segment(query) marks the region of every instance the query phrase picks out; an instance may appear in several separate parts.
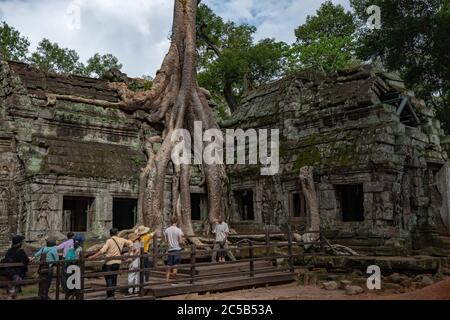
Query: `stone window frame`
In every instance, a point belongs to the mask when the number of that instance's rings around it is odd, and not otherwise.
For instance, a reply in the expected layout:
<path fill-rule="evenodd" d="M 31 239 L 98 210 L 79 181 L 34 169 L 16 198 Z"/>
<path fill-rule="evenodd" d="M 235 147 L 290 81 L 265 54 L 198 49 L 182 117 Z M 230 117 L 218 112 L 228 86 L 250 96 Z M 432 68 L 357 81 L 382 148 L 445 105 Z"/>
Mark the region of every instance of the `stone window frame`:
<path fill-rule="evenodd" d="M 309 226 L 310 220 L 310 215 L 306 203 L 306 199 L 304 204 L 305 208 L 305 212 L 306 216 L 304 217 L 295 217 L 292 215 L 293 207 L 293 194 L 299 193 L 304 197 L 301 185 L 298 179 L 292 179 L 283 182 L 283 187 L 286 192 L 287 196 L 287 210 L 288 210 L 287 214 L 288 222 L 294 225 L 302 225 Z"/>
<path fill-rule="evenodd" d="M 139 219 L 138 214 L 138 204 L 139 200 L 138 195 L 134 196 L 134 195 L 119 193 L 113 193 L 115 194 L 111 194 L 111 217 L 110 222 L 112 228 L 114 224 L 114 199 L 123 199 L 136 200 L 136 205 L 135 222 L 135 226 Z"/>
<path fill-rule="evenodd" d="M 339 224 L 349 225 L 350 224 L 360 225 L 366 223 L 367 219 L 367 213 L 365 210 L 365 205 L 364 207 L 365 202 L 364 191 L 364 182 L 358 181 L 353 181 L 355 182 L 343 183 L 333 183 L 334 192 L 336 204 L 336 213 L 337 221 L 339 221 Z M 362 198 L 363 216 L 363 220 L 361 221 L 345 221 L 344 218 L 342 207 L 341 199 L 339 195 L 339 191 L 337 187 L 341 187 L 339 186 L 361 186 L 362 192 Z"/>
<path fill-rule="evenodd" d="M 252 185 L 243 184 L 238 187 L 234 188 L 231 189 L 232 194 L 233 216 L 233 221 L 244 222 L 256 222 L 254 223 L 260 222 L 259 219 L 260 214 L 257 212 L 258 208 L 257 197 L 257 193 L 256 186 L 252 184 Z M 236 210 L 237 206 L 234 195 L 235 192 L 243 192 L 246 191 L 252 191 L 253 195 L 253 211 L 254 219 L 252 220 L 242 220 L 240 216 Z"/>
<path fill-rule="evenodd" d="M 97 194 L 77 192 L 66 192 L 59 195 L 59 213 L 61 217 L 61 223 L 63 223 L 64 215 L 64 197 L 81 198 L 89 198 L 93 199 L 92 203 L 91 208 L 88 212 L 87 219 L 86 231 L 77 231 L 77 233 L 84 234 L 89 234 L 92 230 L 93 225 L 96 212 L 98 206 L 97 202 L 98 200 L 98 196 Z M 61 229 L 63 229 L 63 225 L 61 225 Z M 64 229 L 62 232 L 66 232 Z"/>

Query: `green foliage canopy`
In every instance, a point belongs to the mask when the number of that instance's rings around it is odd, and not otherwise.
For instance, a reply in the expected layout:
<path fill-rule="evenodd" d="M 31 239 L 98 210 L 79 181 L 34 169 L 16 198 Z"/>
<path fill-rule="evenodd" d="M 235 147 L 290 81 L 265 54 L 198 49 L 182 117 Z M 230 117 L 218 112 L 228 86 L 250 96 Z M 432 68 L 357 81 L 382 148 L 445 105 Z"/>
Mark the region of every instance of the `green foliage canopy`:
<path fill-rule="evenodd" d="M 197 18 L 198 48 L 198 56 L 199 84 L 210 90 L 214 94 L 218 96 L 223 95 L 232 111 L 237 107 L 240 96 L 252 88 L 273 79 L 282 74 L 285 53 L 288 47 L 285 43 L 276 41 L 272 39 L 264 39 L 258 42 L 254 40 L 256 28 L 247 24 L 237 24 L 230 21 L 226 22 L 205 5 L 200 4 Z"/>
<path fill-rule="evenodd" d="M 450 132 L 450 43 L 449 39 L 450 29 L 450 0 L 350 0 L 360 22 L 359 27 L 357 54 L 360 58 L 371 61 L 379 58 L 389 70 L 399 71 L 409 87 L 413 88 L 419 96 L 435 106 L 447 132 Z M 381 12 L 382 26 L 380 30 L 365 28 L 365 22 L 367 18 L 366 8 L 370 5 L 379 5 Z"/>
<path fill-rule="evenodd" d="M 287 67 L 290 72 L 310 67 L 314 67 L 322 69 L 327 72 L 348 67 L 353 63 L 354 40 L 354 36 L 356 29 L 356 25 L 353 14 L 340 5 L 335 5 L 330 1 L 325 1 L 317 11 L 315 15 L 307 17 L 306 22 L 295 30 L 295 34 L 297 38 L 297 42 L 291 46 L 287 59 Z"/>
<path fill-rule="evenodd" d="M 0 55 L 3 59 L 8 60 L 22 61 L 26 61 L 29 50 L 29 43 L 28 39 L 20 35 L 19 31 L 10 26 L 5 22 L 1 22 L 0 27 Z"/>

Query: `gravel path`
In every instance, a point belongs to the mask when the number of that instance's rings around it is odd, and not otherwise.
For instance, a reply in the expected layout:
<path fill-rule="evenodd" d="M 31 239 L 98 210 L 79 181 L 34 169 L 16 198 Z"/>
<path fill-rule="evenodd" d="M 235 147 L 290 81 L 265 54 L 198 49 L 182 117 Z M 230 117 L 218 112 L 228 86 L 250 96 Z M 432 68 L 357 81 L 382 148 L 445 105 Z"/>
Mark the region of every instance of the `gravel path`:
<path fill-rule="evenodd" d="M 367 293 L 355 296 L 346 295 L 344 290 L 337 290 L 329 291 L 322 289 L 317 286 L 300 286 L 295 283 L 284 285 L 265 288 L 260 288 L 220 293 L 212 294 L 204 294 L 202 295 L 194 294 L 164 298 L 167 300 L 450 300 L 450 278 L 445 278 L 444 280 L 427 287 L 410 292 L 401 294 L 371 293 Z"/>

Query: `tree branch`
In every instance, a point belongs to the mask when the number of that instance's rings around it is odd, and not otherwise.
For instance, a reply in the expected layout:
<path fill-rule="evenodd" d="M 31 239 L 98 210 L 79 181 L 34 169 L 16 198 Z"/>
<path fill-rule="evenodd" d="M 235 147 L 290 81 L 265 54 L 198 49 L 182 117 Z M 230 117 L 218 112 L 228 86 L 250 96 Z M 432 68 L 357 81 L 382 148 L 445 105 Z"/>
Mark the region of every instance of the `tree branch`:
<path fill-rule="evenodd" d="M 199 30 L 199 34 L 200 38 L 204 40 L 206 42 L 208 49 L 212 50 L 217 56 L 218 57 L 222 56 L 221 55 L 221 53 L 219 49 L 207 35 L 205 31 L 204 33 L 204 29 L 206 28 L 206 24 L 202 22 L 201 22 Z"/>

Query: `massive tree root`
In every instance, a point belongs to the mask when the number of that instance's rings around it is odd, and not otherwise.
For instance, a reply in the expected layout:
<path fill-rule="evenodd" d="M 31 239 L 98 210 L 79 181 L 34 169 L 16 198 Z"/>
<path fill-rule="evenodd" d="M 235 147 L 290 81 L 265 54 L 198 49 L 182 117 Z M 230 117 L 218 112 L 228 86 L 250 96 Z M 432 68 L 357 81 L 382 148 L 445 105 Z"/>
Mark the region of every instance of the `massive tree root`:
<path fill-rule="evenodd" d="M 319 212 L 318 199 L 313 178 L 313 167 L 307 166 L 301 168 L 300 171 L 299 178 L 301 183 L 302 189 L 303 194 L 305 198 L 307 208 L 309 209 L 309 213 L 310 217 L 309 224 L 307 231 L 313 232 L 315 233 L 310 233 L 306 232 L 303 236 L 303 242 L 312 242 L 316 241 L 319 237 L 318 231 L 320 231 L 320 219 Z"/>
<path fill-rule="evenodd" d="M 313 177 L 313 172 L 314 168 L 310 166 L 301 167 L 299 176 L 302 188 L 302 191 L 305 197 L 307 207 L 309 208 L 310 219 L 309 226 L 306 231 L 299 240 L 309 243 L 316 242 L 319 238 L 319 233 L 315 233 L 320 231 L 320 222 L 319 203 Z M 358 255 L 357 252 L 348 247 L 337 244 L 332 244 L 324 237 L 320 238 L 326 243 L 321 244 L 326 248 L 328 253 L 335 255 Z M 306 244 L 305 249 L 309 248 L 312 244 Z M 296 239 L 299 238 L 297 234 Z M 314 232 L 314 233 L 307 233 L 310 232 Z"/>
<path fill-rule="evenodd" d="M 190 178 L 190 167 L 186 165 L 176 166 L 171 161 L 171 155 L 175 142 L 170 138 L 176 129 L 188 129 L 191 133 L 195 121 L 201 121 L 204 129 L 214 129 L 219 128 L 210 109 L 205 90 L 198 87 L 196 71 L 196 24 L 197 0 L 175 0 L 174 15 L 170 48 L 154 80 L 151 90 L 144 92 L 131 92 L 125 84 L 117 83 L 110 84 L 119 92 L 122 102 L 117 106 L 124 111 L 132 113 L 145 120 L 146 126 L 163 126 L 162 135 L 157 137 L 148 137 L 144 142 L 144 149 L 147 156 L 147 164 L 142 170 L 140 177 L 138 212 L 138 220 L 154 230 L 161 228 L 163 221 L 165 184 L 169 166 L 173 164 L 172 199 L 173 203 L 172 214 L 180 217 L 180 224 L 186 235 L 194 235 L 191 219 L 189 182 Z M 224 165 L 203 165 L 208 199 L 209 221 L 223 214 L 223 187 L 226 176 Z"/>

